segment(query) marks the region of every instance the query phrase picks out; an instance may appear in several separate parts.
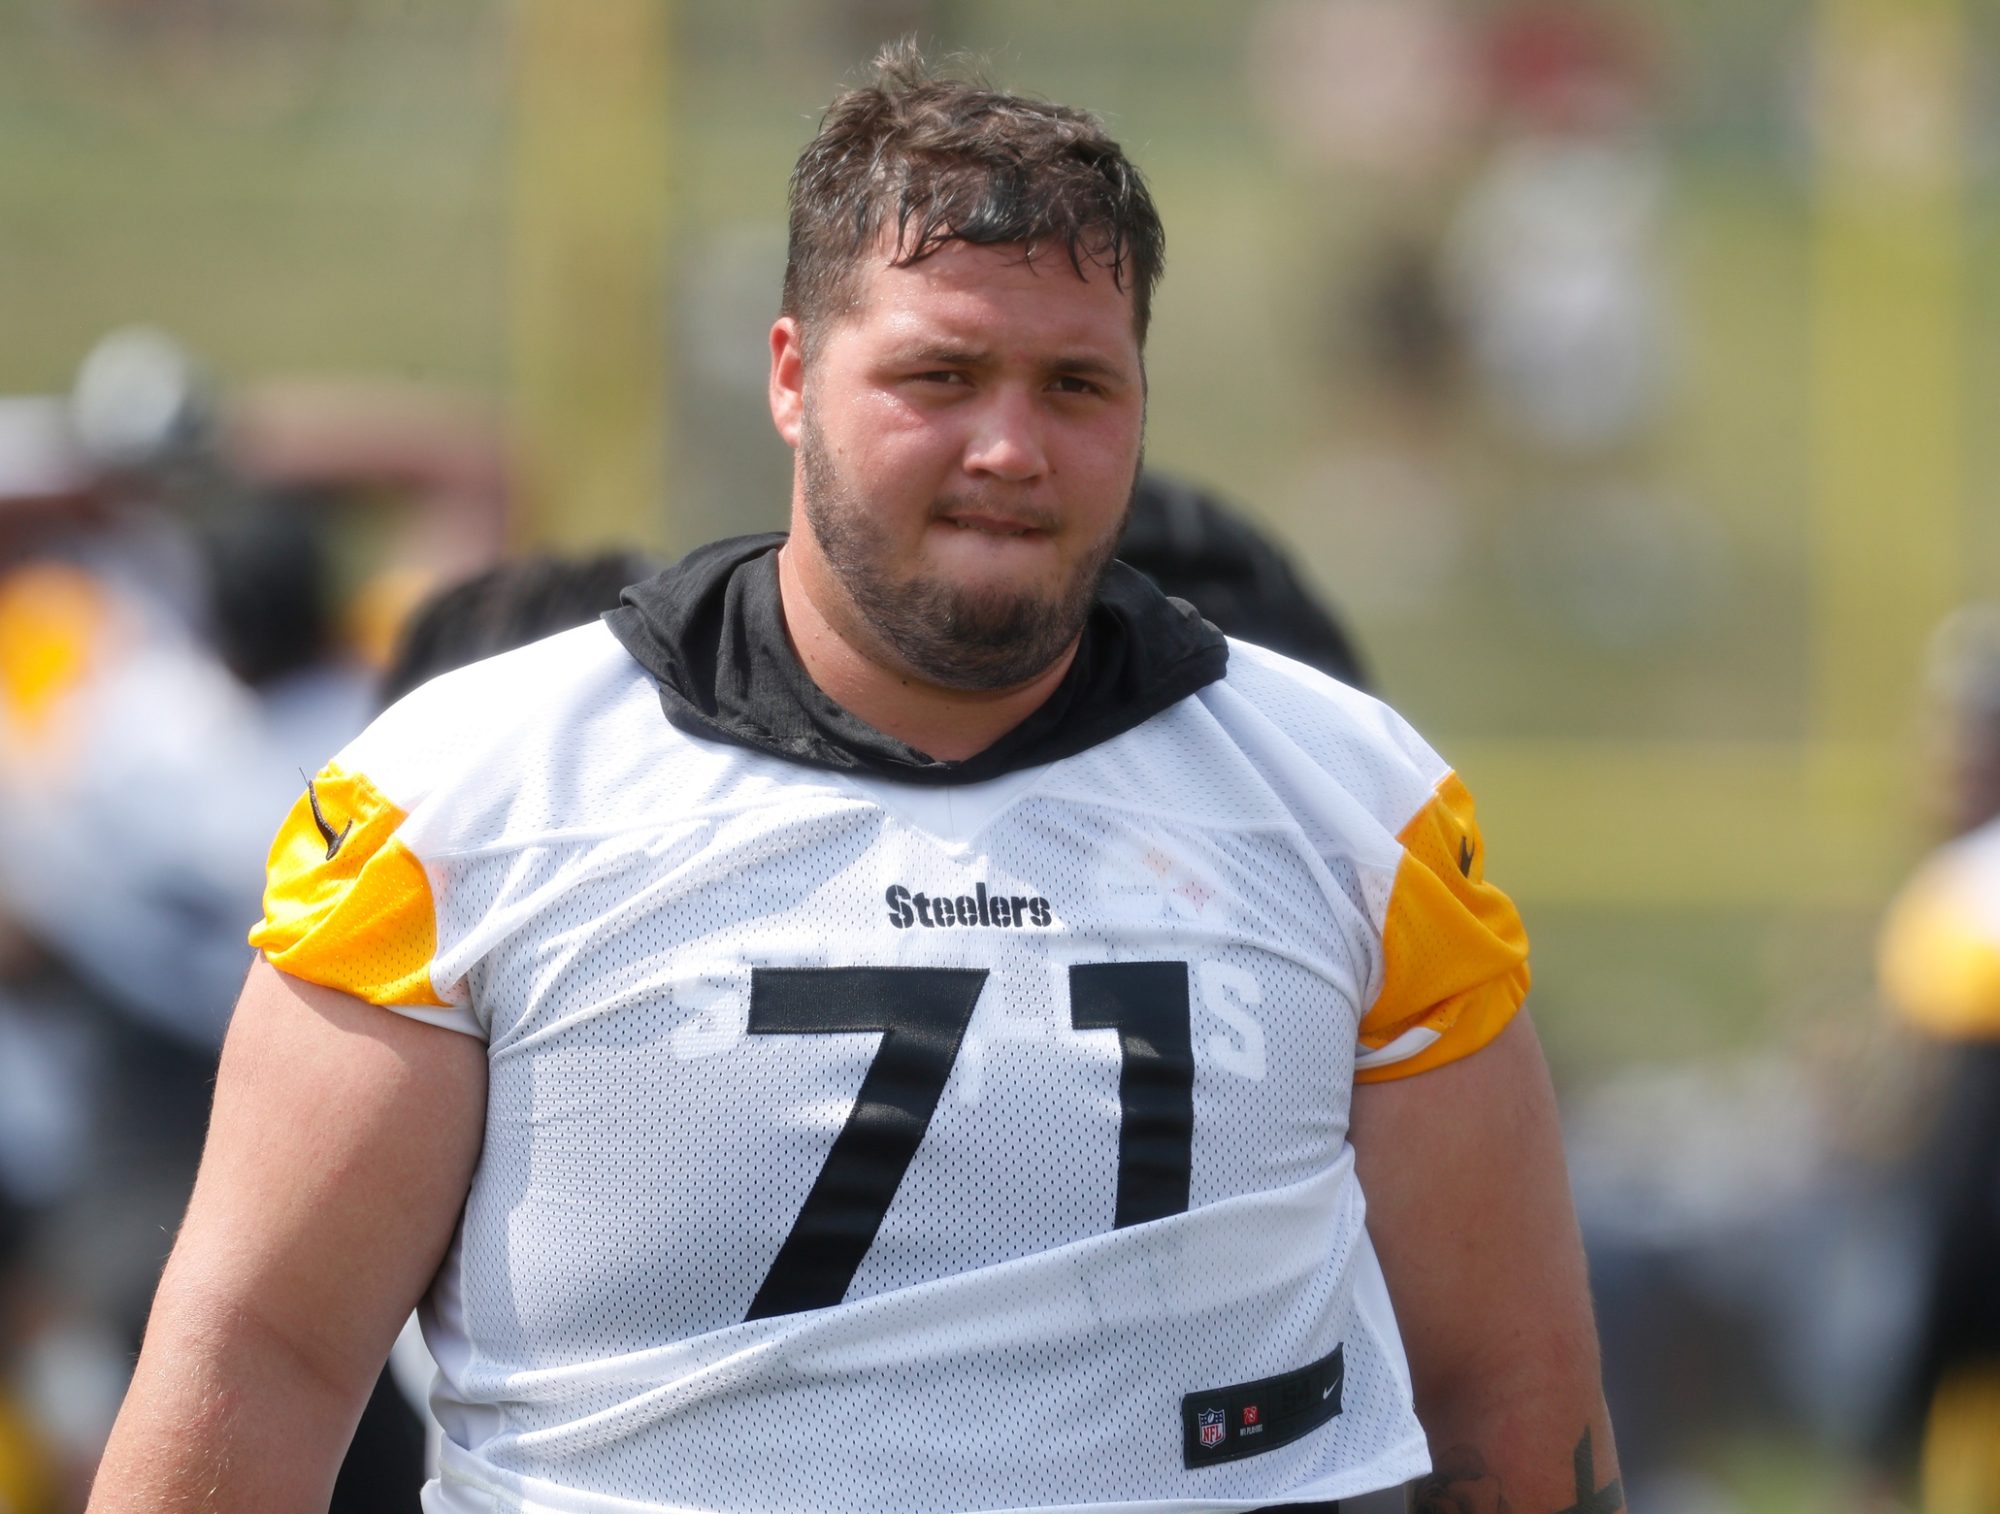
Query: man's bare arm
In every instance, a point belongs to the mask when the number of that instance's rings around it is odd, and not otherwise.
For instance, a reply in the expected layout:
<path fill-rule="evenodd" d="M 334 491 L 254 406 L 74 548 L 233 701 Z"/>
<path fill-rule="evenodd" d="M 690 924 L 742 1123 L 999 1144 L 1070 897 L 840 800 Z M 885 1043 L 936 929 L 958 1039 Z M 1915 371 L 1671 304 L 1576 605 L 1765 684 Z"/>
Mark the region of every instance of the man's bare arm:
<path fill-rule="evenodd" d="M 1413 1373 L 1417 1411 L 1430 1441 L 1435 1471 L 1421 1486 L 1414 1508 L 1424 1514 L 1614 1514 L 1625 1507 L 1605 1404 L 1584 1260 L 1568 1186 L 1554 1099 L 1538 1042 L 1524 1011 L 1492 1043 L 1469 1058 L 1405 1079 L 1356 1087 L 1352 1136 L 1374 1244 L 1380 1256 Z"/>
<path fill-rule="evenodd" d="M 247 981 L 224 1047 L 207 1144 L 189 1209 L 157 1294 L 135 1378 L 112 1435 L 90 1503 L 91 1513 L 325 1509 L 347 1441 L 399 1327 L 433 1276 L 450 1241 L 480 1148 L 486 1081 L 484 1047 L 474 1040 L 285 976 L 259 960 Z"/>

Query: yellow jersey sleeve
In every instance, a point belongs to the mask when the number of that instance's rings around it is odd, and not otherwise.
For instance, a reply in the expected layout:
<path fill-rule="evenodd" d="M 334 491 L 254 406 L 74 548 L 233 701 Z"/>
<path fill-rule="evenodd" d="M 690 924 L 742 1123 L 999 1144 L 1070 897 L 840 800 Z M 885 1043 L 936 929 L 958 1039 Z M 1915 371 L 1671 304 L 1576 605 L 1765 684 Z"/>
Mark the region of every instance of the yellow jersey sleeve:
<path fill-rule="evenodd" d="M 1879 944 L 1878 975 L 1883 995 L 1900 1014 L 1922 1030 L 1947 1039 L 2000 1038 L 2000 937 L 1996 935 L 1990 871 L 1983 880 L 1952 853 L 1923 867 L 1891 907 Z"/>
<path fill-rule="evenodd" d="M 1456 774 L 1447 773 L 1397 837 L 1403 851 L 1392 884 L 1382 930 L 1382 987 L 1361 1022 L 1355 1081 L 1382 1081 L 1412 1075 L 1471 1054 L 1497 1036 L 1523 1003 L 1530 982 L 1527 936 L 1509 896 L 1485 879 L 1485 848 L 1476 822 L 1474 800 Z"/>
<path fill-rule="evenodd" d="M 263 916 L 248 939 L 280 971 L 382 1006 L 445 1006 L 433 983 L 432 966 L 437 950 L 437 918 L 428 870 L 397 833 L 407 817 L 364 774 L 329 765 L 310 781 L 279 829 L 268 856 Z"/>

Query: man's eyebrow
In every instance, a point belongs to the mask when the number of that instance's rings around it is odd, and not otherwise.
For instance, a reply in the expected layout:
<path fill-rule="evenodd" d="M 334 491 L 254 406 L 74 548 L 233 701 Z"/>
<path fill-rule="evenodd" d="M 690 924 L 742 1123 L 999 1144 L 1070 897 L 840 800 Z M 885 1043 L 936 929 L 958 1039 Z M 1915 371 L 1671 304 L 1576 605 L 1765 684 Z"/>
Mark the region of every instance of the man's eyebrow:
<path fill-rule="evenodd" d="M 890 349 L 890 361 L 897 365 L 934 364 L 943 367 L 977 367 L 993 361 L 992 354 L 985 349 L 942 342 L 914 341 L 908 344 Z M 1130 378 L 1128 370 L 1113 359 L 1086 352 L 1074 352 L 1057 355 L 1045 364 L 1047 371 L 1117 379 Z"/>
<path fill-rule="evenodd" d="M 1108 359 L 1089 354 L 1074 354 L 1059 357 L 1049 364 L 1049 371 L 1060 374 L 1102 379 L 1119 383 L 1131 382 L 1132 375 L 1126 367 Z"/>
<path fill-rule="evenodd" d="M 891 359 L 897 365 L 930 364 L 942 367 L 975 367 L 990 361 L 988 354 L 975 349 L 944 344 L 934 344 L 918 341 L 892 350 Z"/>

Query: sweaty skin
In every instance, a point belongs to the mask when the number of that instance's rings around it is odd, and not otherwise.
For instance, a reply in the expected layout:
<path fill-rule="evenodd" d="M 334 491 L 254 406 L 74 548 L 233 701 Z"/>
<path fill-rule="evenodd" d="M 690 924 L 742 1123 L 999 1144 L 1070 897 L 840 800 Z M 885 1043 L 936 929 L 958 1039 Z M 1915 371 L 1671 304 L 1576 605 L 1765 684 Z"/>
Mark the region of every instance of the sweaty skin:
<path fill-rule="evenodd" d="M 860 280 L 856 307 L 816 332 L 810 358 L 797 321 L 782 317 L 771 329 L 770 404 L 777 431 L 797 451 L 790 540 L 780 555 L 780 587 L 788 628 L 803 665 L 823 690 L 866 722 L 938 759 L 959 760 L 981 751 L 1043 703 L 1068 670 L 1092 591 L 1121 533 L 1140 459 L 1145 405 L 1143 369 L 1129 294 L 1099 265 L 1078 274 L 1064 258 L 1025 259 L 1020 248 L 951 244 L 908 268 L 877 261 Z M 970 670 L 951 653 L 961 627 L 985 620 L 1001 642 L 1033 643 L 1025 663 L 1010 663 L 1002 652 Z"/>

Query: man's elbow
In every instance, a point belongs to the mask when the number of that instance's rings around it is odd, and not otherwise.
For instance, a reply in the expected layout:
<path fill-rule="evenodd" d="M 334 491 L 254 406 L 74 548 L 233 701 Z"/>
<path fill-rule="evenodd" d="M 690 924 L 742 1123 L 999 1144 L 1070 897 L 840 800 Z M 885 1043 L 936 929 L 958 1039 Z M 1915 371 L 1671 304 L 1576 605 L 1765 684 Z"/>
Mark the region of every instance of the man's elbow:
<path fill-rule="evenodd" d="M 157 1357 L 161 1368 L 183 1379 L 180 1401 L 196 1422 L 222 1430 L 235 1421 L 245 1394 L 273 1395 L 316 1404 L 326 1411 L 359 1410 L 375 1380 L 381 1364 L 361 1362 L 315 1332 L 303 1308 L 289 1311 L 170 1262 L 157 1294 L 146 1331 L 141 1358 Z"/>
<path fill-rule="evenodd" d="M 1418 1418 L 1427 1426 L 1460 1423 L 1471 1416 L 1484 1417 L 1496 1410 L 1582 1396 L 1593 1401 L 1601 1389 L 1601 1362 L 1598 1339 L 1586 1297 L 1558 1317 L 1509 1321 L 1504 1329 L 1463 1331 L 1453 1351 L 1434 1353 L 1422 1363 L 1412 1360 L 1414 1397 Z"/>

